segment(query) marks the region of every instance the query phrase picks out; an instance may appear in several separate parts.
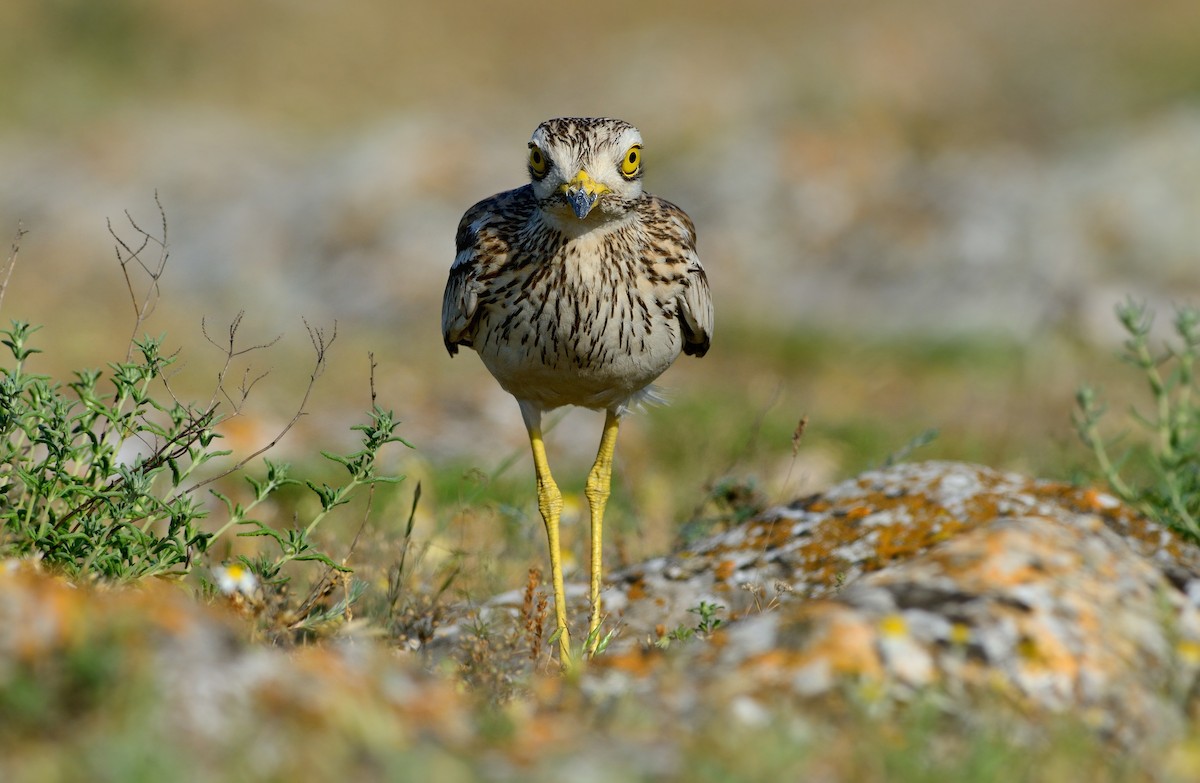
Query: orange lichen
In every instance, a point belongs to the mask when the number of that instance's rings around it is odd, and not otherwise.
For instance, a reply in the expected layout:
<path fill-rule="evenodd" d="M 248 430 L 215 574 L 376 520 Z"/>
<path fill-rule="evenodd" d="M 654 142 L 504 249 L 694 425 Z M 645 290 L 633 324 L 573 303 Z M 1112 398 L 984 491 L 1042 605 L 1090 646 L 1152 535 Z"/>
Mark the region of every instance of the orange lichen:
<path fill-rule="evenodd" d="M 655 669 L 657 664 L 662 661 L 662 656 L 652 651 L 637 646 L 626 651 L 615 653 L 608 653 L 595 659 L 595 663 L 607 668 L 627 673 L 639 677 L 649 676 Z"/>
<path fill-rule="evenodd" d="M 822 660 L 827 662 L 832 673 L 840 675 L 853 675 L 871 677 L 882 677 L 884 669 L 875 644 L 876 635 L 872 626 L 862 617 L 843 606 L 827 601 L 816 601 L 802 607 L 796 620 L 808 629 L 807 643 L 797 651 L 789 663 L 795 670 Z M 761 663 L 761 655 L 757 660 Z"/>

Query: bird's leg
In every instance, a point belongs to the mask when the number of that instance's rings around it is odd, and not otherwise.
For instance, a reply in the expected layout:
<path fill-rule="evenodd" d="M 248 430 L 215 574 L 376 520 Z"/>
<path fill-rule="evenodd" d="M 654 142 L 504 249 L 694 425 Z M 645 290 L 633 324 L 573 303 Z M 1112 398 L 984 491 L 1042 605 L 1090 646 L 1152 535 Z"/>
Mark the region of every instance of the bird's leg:
<path fill-rule="evenodd" d="M 590 590 L 591 609 L 587 654 L 593 655 L 599 640 L 598 629 L 600 624 L 601 608 L 600 592 L 602 572 L 602 543 L 603 517 L 610 490 L 613 459 L 619 425 L 619 416 L 611 411 L 607 411 L 603 434 L 595 462 L 588 476 L 585 491 L 590 510 L 591 523 Z"/>
<path fill-rule="evenodd" d="M 567 623 L 566 605 L 561 560 L 559 525 L 563 501 L 562 496 L 551 474 L 539 423 L 528 425 L 537 481 L 538 507 L 546 527 L 549 548 L 561 666 L 565 669 L 571 668 L 570 638 Z"/>

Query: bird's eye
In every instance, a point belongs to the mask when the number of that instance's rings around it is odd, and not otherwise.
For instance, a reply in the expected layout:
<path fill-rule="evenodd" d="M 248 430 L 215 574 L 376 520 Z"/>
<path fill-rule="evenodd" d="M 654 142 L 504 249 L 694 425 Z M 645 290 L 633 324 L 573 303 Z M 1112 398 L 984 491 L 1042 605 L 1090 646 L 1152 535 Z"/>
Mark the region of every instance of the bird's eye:
<path fill-rule="evenodd" d="M 632 179 L 640 172 L 642 163 L 642 149 L 641 145 L 633 145 L 625 154 L 621 164 L 621 175 L 627 179 Z"/>
<path fill-rule="evenodd" d="M 529 168 L 534 178 L 539 179 L 546 175 L 549 167 L 548 160 L 543 152 L 535 145 L 531 143 L 529 157 Z"/>

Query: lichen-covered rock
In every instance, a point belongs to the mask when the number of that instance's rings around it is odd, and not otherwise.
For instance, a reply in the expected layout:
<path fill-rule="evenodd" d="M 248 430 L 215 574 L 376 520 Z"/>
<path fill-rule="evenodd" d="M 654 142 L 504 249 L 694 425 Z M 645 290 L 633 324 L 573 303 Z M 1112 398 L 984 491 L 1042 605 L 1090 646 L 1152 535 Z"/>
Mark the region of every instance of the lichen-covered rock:
<path fill-rule="evenodd" d="M 640 564 L 615 575 L 605 600 L 634 636 L 689 622 L 689 612 L 701 599 L 726 606 L 734 618 L 766 602 L 805 600 L 833 595 L 868 573 L 906 562 L 967 531 L 991 525 L 997 520 L 1037 516 L 1072 524 L 1081 514 L 1098 520 L 1182 585 L 1200 572 L 1200 551 L 1098 491 L 1029 478 L 962 463 L 929 462 L 901 465 L 885 470 L 868 472 L 824 492 L 769 511 L 755 519 L 692 545 L 688 550 Z"/>
<path fill-rule="evenodd" d="M 901 699 L 927 688 L 955 697 L 998 697 L 1024 710 L 1068 712 L 1127 742 L 1178 724 L 1190 708 L 1200 662 L 1200 551 L 1101 493 L 960 463 L 909 464 L 867 473 L 825 493 L 794 502 L 694 545 L 691 549 L 619 573 L 608 596 L 627 632 L 621 648 L 599 664 L 621 671 L 652 672 L 642 642 L 679 625 L 696 625 L 693 610 L 703 601 L 726 608 L 709 644 L 687 646 L 688 669 L 732 694 L 809 697 L 837 691 L 847 683 L 870 684 L 877 695 Z"/>

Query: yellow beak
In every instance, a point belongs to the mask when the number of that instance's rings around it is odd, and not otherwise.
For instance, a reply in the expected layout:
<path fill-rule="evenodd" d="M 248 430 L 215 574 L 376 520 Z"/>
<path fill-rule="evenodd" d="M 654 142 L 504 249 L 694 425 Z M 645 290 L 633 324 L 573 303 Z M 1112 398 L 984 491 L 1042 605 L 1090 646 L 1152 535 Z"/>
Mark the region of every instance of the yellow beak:
<path fill-rule="evenodd" d="M 561 190 L 575 213 L 578 219 L 582 220 L 588 215 L 598 199 L 604 193 L 609 192 L 610 188 L 594 180 L 584 169 L 580 169 L 571 181 L 561 186 Z"/>

